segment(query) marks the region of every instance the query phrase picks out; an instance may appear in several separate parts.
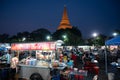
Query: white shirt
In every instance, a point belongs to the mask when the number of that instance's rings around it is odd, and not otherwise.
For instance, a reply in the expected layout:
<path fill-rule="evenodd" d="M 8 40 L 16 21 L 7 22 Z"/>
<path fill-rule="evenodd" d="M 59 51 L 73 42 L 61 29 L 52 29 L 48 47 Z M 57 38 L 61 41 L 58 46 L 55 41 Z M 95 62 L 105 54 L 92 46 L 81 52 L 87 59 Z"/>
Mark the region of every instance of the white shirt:
<path fill-rule="evenodd" d="M 18 60 L 18 58 L 17 57 L 13 57 L 11 60 L 11 68 L 17 68 Z"/>

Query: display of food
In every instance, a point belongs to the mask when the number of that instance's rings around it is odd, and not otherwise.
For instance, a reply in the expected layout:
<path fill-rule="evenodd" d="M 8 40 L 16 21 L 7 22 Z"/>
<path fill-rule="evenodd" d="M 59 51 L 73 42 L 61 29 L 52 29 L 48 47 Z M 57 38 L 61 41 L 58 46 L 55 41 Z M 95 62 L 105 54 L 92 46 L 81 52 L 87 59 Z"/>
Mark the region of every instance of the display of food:
<path fill-rule="evenodd" d="M 37 61 L 36 67 L 37 66 L 44 66 L 49 67 L 49 63 L 45 61 Z"/>
<path fill-rule="evenodd" d="M 54 54 L 50 52 L 41 52 L 37 51 L 36 54 L 36 58 L 42 60 L 50 60 L 55 58 L 55 54 Z"/>

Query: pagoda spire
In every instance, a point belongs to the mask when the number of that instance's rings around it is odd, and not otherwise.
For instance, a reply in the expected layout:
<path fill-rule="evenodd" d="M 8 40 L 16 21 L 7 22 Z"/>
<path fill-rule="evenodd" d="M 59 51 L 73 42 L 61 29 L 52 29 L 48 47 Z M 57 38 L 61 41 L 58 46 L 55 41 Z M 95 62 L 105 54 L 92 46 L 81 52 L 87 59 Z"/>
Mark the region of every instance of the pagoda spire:
<path fill-rule="evenodd" d="M 58 30 L 63 29 L 70 28 L 71 30 L 72 26 L 70 24 L 69 18 L 68 18 L 66 6 L 64 6 L 64 9 L 62 19 L 58 27 Z"/>

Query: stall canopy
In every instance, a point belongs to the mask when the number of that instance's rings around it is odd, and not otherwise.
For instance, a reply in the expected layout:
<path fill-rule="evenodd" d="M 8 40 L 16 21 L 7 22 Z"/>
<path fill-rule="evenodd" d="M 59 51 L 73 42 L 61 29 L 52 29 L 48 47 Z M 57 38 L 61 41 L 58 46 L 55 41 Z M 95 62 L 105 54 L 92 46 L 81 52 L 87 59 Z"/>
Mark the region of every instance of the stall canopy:
<path fill-rule="evenodd" d="M 0 47 L 0 50 L 6 51 L 7 49 L 8 48 L 2 47 Z"/>
<path fill-rule="evenodd" d="M 3 50 L 1 51 L 6 51 L 11 48 L 10 44 L 8 43 L 0 43 L 0 51 Z"/>
<path fill-rule="evenodd" d="M 116 37 L 106 41 L 105 44 L 106 45 L 120 45 L 120 36 L 118 36 Z"/>
<path fill-rule="evenodd" d="M 105 44 L 106 45 L 120 45 L 120 36 L 118 36 L 116 37 L 106 41 Z M 106 74 L 107 72 L 107 54 L 105 50 L 105 64 Z"/>

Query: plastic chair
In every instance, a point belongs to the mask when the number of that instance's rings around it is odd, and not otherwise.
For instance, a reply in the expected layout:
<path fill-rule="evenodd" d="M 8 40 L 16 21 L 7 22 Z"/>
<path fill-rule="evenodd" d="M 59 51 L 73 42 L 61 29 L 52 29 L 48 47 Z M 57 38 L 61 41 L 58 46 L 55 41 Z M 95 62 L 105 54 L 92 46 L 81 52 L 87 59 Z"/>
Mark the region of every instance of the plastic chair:
<path fill-rule="evenodd" d="M 79 80 L 79 75 L 75 75 L 75 80 Z"/>
<path fill-rule="evenodd" d="M 84 76 L 83 75 L 79 75 L 79 80 L 84 80 Z"/>
<path fill-rule="evenodd" d="M 94 69 L 95 74 L 98 75 L 99 71 L 99 67 L 95 66 Z"/>

